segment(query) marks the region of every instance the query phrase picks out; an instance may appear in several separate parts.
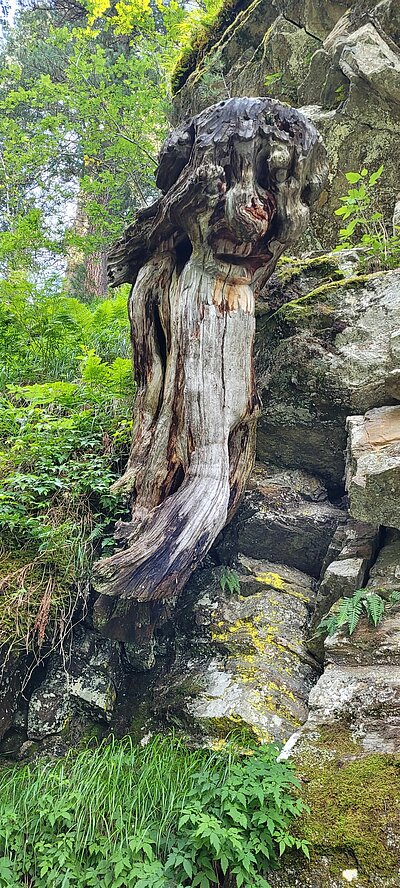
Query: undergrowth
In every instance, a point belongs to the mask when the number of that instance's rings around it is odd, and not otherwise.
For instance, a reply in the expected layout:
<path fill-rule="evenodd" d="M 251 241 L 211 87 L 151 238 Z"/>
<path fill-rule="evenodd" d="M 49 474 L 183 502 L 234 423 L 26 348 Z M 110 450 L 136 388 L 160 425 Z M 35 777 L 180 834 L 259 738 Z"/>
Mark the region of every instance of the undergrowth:
<path fill-rule="evenodd" d="M 189 750 L 184 743 L 170 737 L 155 738 L 145 747 L 135 746 L 129 737 L 119 742 L 112 738 L 98 747 L 85 749 L 56 763 L 43 761 L 10 770 L 3 774 L 0 791 L 0 884 L 5 888 L 23 885 L 33 888 L 87 888 L 100 885 L 112 888 L 206 888 L 229 885 L 236 888 L 267 888 L 266 875 L 287 848 L 298 847 L 308 856 L 308 844 L 291 833 L 291 822 L 307 808 L 298 796 L 299 785 L 290 764 L 276 762 L 278 750 L 275 745 L 241 749 L 229 742 L 222 751 Z"/>
<path fill-rule="evenodd" d="M 10 653 L 24 649 L 38 658 L 63 642 L 83 607 L 90 568 L 95 551 L 112 546 L 111 529 L 122 508 L 119 498 L 110 492 L 110 485 L 121 474 L 129 448 L 134 389 L 128 347 L 126 298 L 122 296 L 90 307 L 60 294 L 34 292 L 28 283 L 15 281 L 15 288 L 2 288 L 0 306 L 2 389 L 0 396 L 0 647 L 4 667 Z M 27 379 L 31 384 L 19 384 Z"/>

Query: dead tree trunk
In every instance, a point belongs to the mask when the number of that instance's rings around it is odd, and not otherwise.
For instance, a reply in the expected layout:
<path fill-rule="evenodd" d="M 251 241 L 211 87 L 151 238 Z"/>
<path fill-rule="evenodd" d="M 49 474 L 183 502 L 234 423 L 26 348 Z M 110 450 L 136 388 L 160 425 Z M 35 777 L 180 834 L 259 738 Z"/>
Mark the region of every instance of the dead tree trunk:
<path fill-rule="evenodd" d="M 136 604 L 174 599 L 235 510 L 253 464 L 258 403 L 253 364 L 253 344 L 255 328 L 253 285 L 257 276 L 269 277 L 284 249 L 300 236 L 309 218 L 309 207 L 319 194 L 327 172 L 325 152 L 316 130 L 302 115 L 267 98 L 232 99 L 209 108 L 173 132 L 162 149 L 157 181 L 164 194 L 152 207 L 143 210 L 110 255 L 109 268 L 113 286 L 129 280 L 134 284 L 129 302 L 137 392 L 132 448 L 127 471 L 118 484 L 133 495 L 132 521 L 119 527 L 119 535 L 127 547 L 97 564 L 95 583 L 100 595 L 95 606 L 95 623 L 105 634 L 128 641 L 139 638 L 134 626 Z"/>

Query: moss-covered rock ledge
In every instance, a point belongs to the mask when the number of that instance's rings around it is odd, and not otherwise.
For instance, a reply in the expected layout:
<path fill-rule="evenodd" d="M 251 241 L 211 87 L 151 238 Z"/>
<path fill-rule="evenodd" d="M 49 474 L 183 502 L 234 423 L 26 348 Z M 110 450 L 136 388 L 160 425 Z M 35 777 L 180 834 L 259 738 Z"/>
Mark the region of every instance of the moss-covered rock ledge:
<path fill-rule="evenodd" d="M 388 755 L 382 754 L 364 755 L 355 738 L 343 727 L 324 726 L 307 735 L 297 748 L 295 757 L 296 765 L 303 787 L 303 795 L 311 810 L 299 823 L 299 834 L 311 843 L 310 862 L 294 857 L 289 865 L 286 861 L 284 872 L 277 873 L 269 880 L 274 888 L 344 888 L 350 883 L 358 888 L 398 888 L 400 881 L 400 755 Z"/>

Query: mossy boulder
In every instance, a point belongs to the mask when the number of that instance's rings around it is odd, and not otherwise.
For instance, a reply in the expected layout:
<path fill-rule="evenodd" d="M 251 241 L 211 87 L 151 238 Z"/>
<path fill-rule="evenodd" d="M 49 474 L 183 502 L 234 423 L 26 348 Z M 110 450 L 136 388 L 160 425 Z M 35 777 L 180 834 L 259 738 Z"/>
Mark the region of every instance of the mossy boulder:
<path fill-rule="evenodd" d="M 311 862 L 298 859 L 285 866 L 282 872 L 272 876 L 270 880 L 274 888 L 345 888 L 350 882 L 359 888 L 394 888 L 398 885 L 400 860 L 400 759 L 398 755 L 363 754 L 359 744 L 345 727 L 321 727 L 305 737 L 297 748 L 295 759 L 297 769 L 302 781 L 302 794 L 310 808 L 299 825 L 299 834 L 311 843 Z"/>
<path fill-rule="evenodd" d="M 237 576 L 241 592 L 220 588 L 224 572 L 221 568 L 199 570 L 191 581 L 182 605 L 181 618 L 185 633 L 178 642 L 176 662 L 158 685 L 155 704 L 161 717 L 202 741 L 224 739 L 232 730 L 240 728 L 260 740 L 286 740 L 295 728 L 302 724 L 307 716 L 306 702 L 309 691 L 317 676 L 316 664 L 307 652 L 305 644 L 308 620 L 314 597 L 314 584 L 309 576 L 285 566 L 250 559 L 240 556 Z M 188 623 L 184 626 L 186 606 Z"/>

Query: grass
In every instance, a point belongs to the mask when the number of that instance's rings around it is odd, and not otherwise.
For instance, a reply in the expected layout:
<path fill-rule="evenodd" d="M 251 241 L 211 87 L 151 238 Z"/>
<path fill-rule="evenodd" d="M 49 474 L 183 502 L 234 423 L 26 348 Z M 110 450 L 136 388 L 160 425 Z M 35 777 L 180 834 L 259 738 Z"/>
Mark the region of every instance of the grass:
<path fill-rule="evenodd" d="M 307 853 L 306 842 L 301 843 L 288 832 L 289 823 L 305 809 L 298 795 L 298 784 L 290 766 L 276 761 L 278 749 L 274 746 L 254 747 L 245 751 L 229 742 L 222 751 L 188 749 L 182 741 L 172 737 L 154 737 L 146 747 L 136 746 L 129 737 L 119 741 L 111 737 L 100 745 L 84 748 L 56 762 L 40 760 L 35 763 L 3 770 L 0 786 L 0 885 L 4 888 L 23 886 L 30 888 L 79 888 L 99 885 L 114 888 L 183 888 L 188 885 L 203 888 L 226 885 L 250 888 L 269 885 L 260 872 L 273 866 L 285 847 L 301 847 Z"/>

